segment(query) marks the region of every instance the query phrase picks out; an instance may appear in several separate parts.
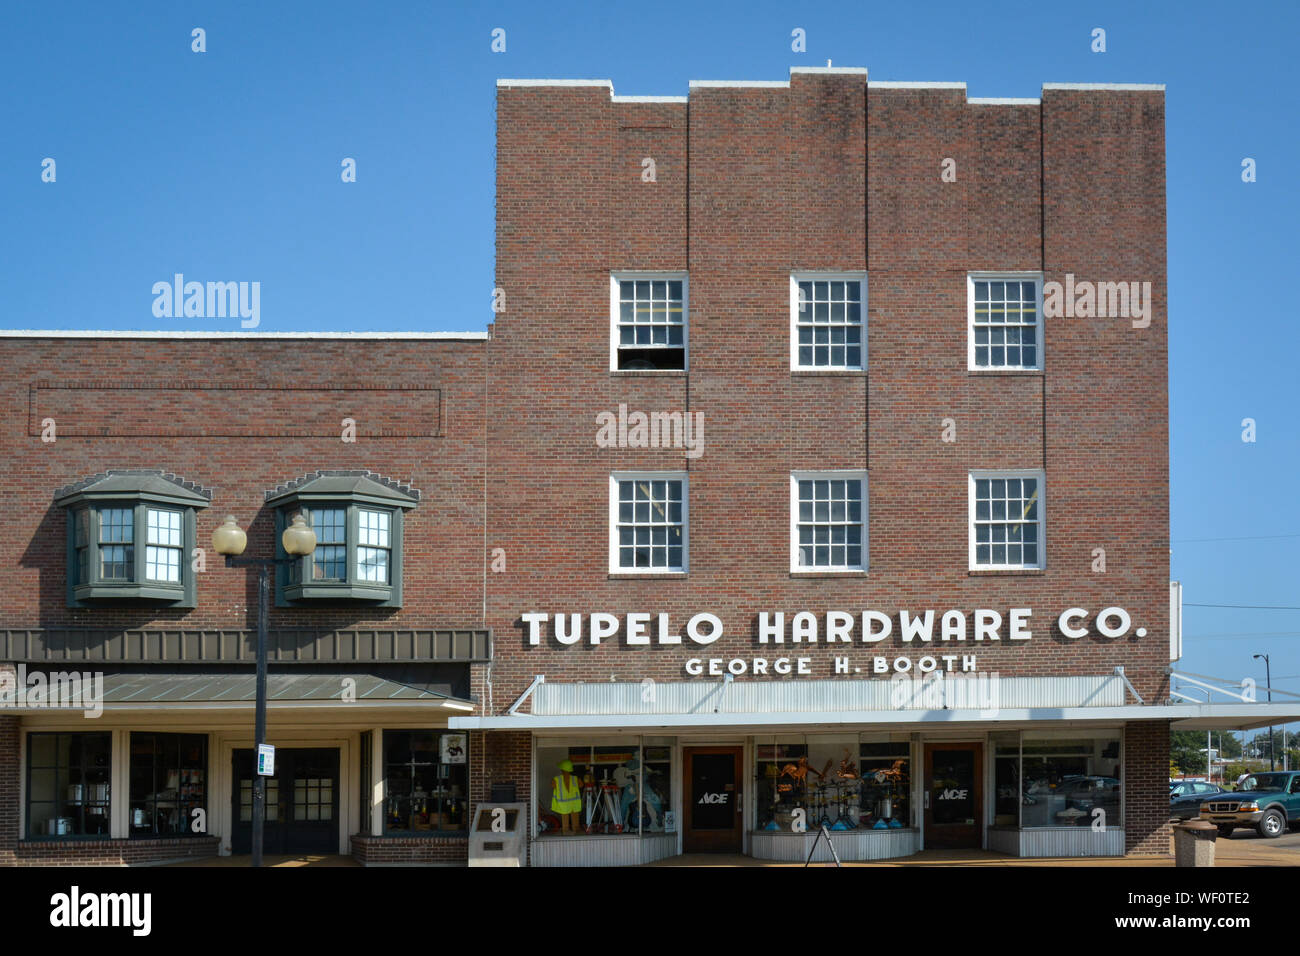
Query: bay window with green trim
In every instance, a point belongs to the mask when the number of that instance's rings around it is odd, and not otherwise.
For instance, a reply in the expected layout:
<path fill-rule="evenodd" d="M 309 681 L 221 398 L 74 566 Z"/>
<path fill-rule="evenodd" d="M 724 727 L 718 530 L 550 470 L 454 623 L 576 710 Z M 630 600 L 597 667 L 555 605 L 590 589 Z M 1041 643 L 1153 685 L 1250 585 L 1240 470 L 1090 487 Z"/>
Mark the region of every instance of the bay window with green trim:
<path fill-rule="evenodd" d="M 351 473 L 323 473 L 269 499 L 275 510 L 277 550 L 280 557 L 286 557 L 278 541 L 295 514 L 301 514 L 316 534 L 317 544 L 314 553 L 280 567 L 277 575 L 276 606 L 295 606 L 318 602 L 365 602 L 382 607 L 401 607 L 402 584 L 402 536 L 404 511 L 416 505 L 416 496 L 383 484 L 368 476 Z"/>
<path fill-rule="evenodd" d="M 158 472 L 111 472 L 69 487 L 56 496 L 56 503 L 67 511 L 67 603 L 73 607 L 87 607 L 113 601 L 140 601 L 179 607 L 196 607 L 196 581 L 189 559 L 197 545 L 196 510 L 208 506 L 208 498 L 185 483 Z"/>

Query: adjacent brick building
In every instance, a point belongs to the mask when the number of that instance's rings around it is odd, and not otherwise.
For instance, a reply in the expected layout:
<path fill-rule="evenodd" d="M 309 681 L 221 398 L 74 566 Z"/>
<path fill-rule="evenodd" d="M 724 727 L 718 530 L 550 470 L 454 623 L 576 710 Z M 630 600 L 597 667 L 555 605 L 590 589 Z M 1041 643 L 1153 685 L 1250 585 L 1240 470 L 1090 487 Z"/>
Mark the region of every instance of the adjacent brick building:
<path fill-rule="evenodd" d="M 207 541 L 227 513 L 249 531 L 248 554 L 267 554 L 294 512 L 316 528 L 317 553 L 276 581 L 269 736 L 284 756 L 267 852 L 351 852 L 364 863 L 464 863 L 469 819 L 485 802 L 520 802 L 533 864 L 633 863 L 691 850 L 736 850 L 767 858 L 803 859 L 823 824 L 843 858 L 877 858 L 960 844 L 1028 855 L 1166 853 L 1168 725 L 1245 718 L 1166 701 L 1170 638 L 1165 173 L 1162 87 L 1051 85 L 1038 100 L 974 100 L 961 84 L 867 83 L 865 70 L 811 69 L 780 83 L 692 83 L 689 97 L 616 97 L 607 81 L 500 81 L 498 86 L 497 305 L 491 335 L 12 334 L 0 339 L 8 418 L 0 593 L 0 658 L 31 672 L 102 671 L 102 717 L 30 704 L 0 718 L 0 862 L 132 862 L 241 851 L 247 839 L 255 577 L 223 567 Z M 569 763 L 577 833 L 552 790 Z"/>

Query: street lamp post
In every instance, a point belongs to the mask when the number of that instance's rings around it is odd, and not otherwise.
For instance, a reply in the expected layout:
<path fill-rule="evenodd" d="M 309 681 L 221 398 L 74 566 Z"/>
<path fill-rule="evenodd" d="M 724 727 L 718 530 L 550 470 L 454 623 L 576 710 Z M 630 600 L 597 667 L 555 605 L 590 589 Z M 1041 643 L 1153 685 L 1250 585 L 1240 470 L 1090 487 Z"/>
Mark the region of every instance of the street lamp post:
<path fill-rule="evenodd" d="M 234 517 L 228 515 L 212 536 L 213 548 L 224 556 L 227 567 L 256 567 L 258 571 L 258 599 L 256 684 L 255 755 L 266 741 L 266 691 L 270 572 L 277 566 L 291 564 L 314 551 L 317 537 L 301 515 L 295 515 L 290 526 L 283 533 L 282 542 L 288 558 L 240 558 L 247 544 L 247 534 L 237 525 Z M 265 776 L 255 773 L 253 792 L 252 835 L 252 867 L 262 866 L 265 813 Z"/>
<path fill-rule="evenodd" d="M 1271 675 L 1269 654 L 1255 654 L 1253 659 L 1264 659 L 1266 667 L 1266 684 L 1268 700 L 1271 704 Z M 1270 724 L 1269 729 L 1270 771 L 1275 770 L 1275 758 L 1274 737 L 1273 732 L 1274 728 Z"/>

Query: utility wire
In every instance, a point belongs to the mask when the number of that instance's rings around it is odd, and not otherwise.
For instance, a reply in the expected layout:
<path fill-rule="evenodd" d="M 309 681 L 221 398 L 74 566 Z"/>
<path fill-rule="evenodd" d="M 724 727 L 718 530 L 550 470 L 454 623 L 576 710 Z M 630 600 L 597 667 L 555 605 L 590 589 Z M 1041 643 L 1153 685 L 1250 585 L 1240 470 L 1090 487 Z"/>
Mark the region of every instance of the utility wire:
<path fill-rule="evenodd" d="M 1185 602 L 1185 606 L 1198 607 L 1243 609 L 1293 610 L 1300 610 L 1300 606 L 1266 606 L 1254 605 L 1220 604 Z"/>

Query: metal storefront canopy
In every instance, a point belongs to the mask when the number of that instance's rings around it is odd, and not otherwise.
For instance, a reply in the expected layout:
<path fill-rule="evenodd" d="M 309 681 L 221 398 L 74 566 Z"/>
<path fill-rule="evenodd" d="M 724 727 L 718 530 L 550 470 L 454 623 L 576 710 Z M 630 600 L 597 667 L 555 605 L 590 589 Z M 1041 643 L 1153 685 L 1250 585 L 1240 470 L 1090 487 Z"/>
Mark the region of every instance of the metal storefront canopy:
<path fill-rule="evenodd" d="M 363 673 L 269 674 L 266 682 L 269 709 L 348 706 L 353 708 L 390 707 L 439 707 L 462 712 L 474 710 L 474 703 L 433 689 Z M 252 674 L 188 674 L 135 672 L 102 674 L 102 703 L 107 711 L 178 709 L 251 709 L 256 698 L 256 677 Z M 50 709 L 50 703 L 26 703 L 20 698 L 7 701 L 2 710 L 43 712 Z M 83 694 L 93 693 L 91 680 L 82 682 Z"/>

